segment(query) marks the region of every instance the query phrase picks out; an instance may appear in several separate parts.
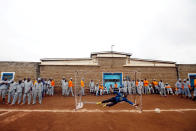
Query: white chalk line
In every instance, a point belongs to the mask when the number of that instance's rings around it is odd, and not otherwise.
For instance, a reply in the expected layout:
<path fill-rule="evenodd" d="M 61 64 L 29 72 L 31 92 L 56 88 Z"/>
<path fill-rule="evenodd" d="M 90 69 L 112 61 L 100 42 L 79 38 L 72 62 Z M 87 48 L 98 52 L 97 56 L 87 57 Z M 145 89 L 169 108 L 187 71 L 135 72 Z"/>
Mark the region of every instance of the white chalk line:
<path fill-rule="evenodd" d="M 132 110 L 107 110 L 91 109 L 81 109 L 77 110 L 73 109 L 74 110 L 70 109 L 59 109 L 53 110 L 55 109 L 49 110 L 44 110 L 38 109 L 34 110 L 24 109 L 0 109 L 0 112 L 3 112 L 5 111 L 9 113 L 10 112 L 46 112 L 61 113 L 75 113 L 79 112 L 77 113 L 84 112 L 89 112 L 96 113 L 101 112 L 105 113 L 103 112 L 116 113 L 132 113 L 137 112 L 141 113 L 141 111 L 139 110 L 134 110 L 136 109 Z M 196 111 L 196 109 L 160 109 L 160 112 L 181 112 Z M 155 110 L 142 110 L 142 112 L 155 112 Z M 1 113 L 3 114 L 5 113 Z"/>
<path fill-rule="evenodd" d="M 88 103 L 87 101 L 82 103 L 86 104 L 96 104 L 98 102 L 89 102 Z"/>
<path fill-rule="evenodd" d="M 1 113 L 0 116 L 2 116 L 10 113 L 10 111 L 6 111 L 8 112 Z"/>

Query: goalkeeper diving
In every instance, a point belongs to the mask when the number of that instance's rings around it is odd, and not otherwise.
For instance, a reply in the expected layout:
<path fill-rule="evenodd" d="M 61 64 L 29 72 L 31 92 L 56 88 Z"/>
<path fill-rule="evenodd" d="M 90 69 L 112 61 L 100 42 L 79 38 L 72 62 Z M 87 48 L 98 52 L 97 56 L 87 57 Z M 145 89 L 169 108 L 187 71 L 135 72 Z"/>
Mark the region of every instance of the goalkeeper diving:
<path fill-rule="evenodd" d="M 101 102 L 99 102 L 95 103 L 99 105 L 100 104 L 104 104 L 103 107 L 107 107 L 106 106 L 110 107 L 116 105 L 118 103 L 123 101 L 128 103 L 133 106 L 137 107 L 138 105 L 139 104 L 135 104 L 127 99 L 127 94 L 125 93 L 126 94 L 122 94 L 118 92 L 114 92 L 115 95 L 116 93 L 116 96 L 106 100 L 104 100 Z"/>

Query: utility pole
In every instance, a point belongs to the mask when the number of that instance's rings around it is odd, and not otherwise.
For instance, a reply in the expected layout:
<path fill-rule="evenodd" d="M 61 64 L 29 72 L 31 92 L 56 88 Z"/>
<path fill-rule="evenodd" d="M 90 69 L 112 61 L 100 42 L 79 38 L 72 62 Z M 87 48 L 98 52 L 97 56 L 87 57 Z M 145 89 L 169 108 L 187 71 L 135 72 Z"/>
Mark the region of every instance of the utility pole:
<path fill-rule="evenodd" d="M 112 58 L 111 61 L 112 59 L 111 69 L 113 65 L 113 46 L 114 46 L 116 45 L 111 45 L 111 48 Z"/>
<path fill-rule="evenodd" d="M 116 45 L 111 45 L 111 52 L 113 52 L 113 46 L 114 46 Z"/>

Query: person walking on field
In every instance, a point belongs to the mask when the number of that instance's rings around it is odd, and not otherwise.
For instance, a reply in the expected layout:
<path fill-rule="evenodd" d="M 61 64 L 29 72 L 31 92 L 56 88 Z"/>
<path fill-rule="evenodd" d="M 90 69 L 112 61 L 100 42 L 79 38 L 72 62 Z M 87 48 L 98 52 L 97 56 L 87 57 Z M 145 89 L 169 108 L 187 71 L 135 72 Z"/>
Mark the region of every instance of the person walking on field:
<path fill-rule="evenodd" d="M 72 79 L 71 77 L 68 83 L 68 91 L 67 95 L 69 96 L 70 92 L 72 93 L 72 96 L 74 96 L 72 87 L 73 87 Z"/>

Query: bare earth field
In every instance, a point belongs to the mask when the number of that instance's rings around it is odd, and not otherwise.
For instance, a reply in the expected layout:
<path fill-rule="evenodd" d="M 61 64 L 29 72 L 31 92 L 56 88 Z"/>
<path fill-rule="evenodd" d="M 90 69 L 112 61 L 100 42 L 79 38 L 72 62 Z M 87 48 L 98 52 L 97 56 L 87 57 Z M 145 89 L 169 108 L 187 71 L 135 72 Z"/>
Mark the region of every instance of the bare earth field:
<path fill-rule="evenodd" d="M 108 107 L 104 108 L 100 105 L 92 104 L 84 104 L 84 108 L 75 112 L 75 104 L 74 97 L 65 97 L 57 95 L 50 97 L 48 96 L 44 97 L 42 105 L 38 104 L 34 105 L 15 105 L 13 106 L 0 104 L 0 130 L 2 131 L 7 130 L 11 131 L 22 130 L 36 131 L 37 130 L 43 131 L 54 130 L 85 131 L 89 130 L 98 131 L 118 130 L 119 131 L 138 131 L 136 130 L 145 131 L 161 130 L 168 131 L 196 131 L 196 102 L 183 98 L 183 99 L 176 96 L 161 97 L 158 95 L 153 95 L 143 96 L 143 113 L 136 112 L 135 108 L 124 102 L 118 104 L 113 107 L 109 108 Z M 113 96 L 85 96 L 82 97 L 83 101 L 90 102 L 94 102 L 101 101 L 108 98 Z M 154 108 L 160 108 L 162 112 L 158 113 L 154 112 Z"/>

